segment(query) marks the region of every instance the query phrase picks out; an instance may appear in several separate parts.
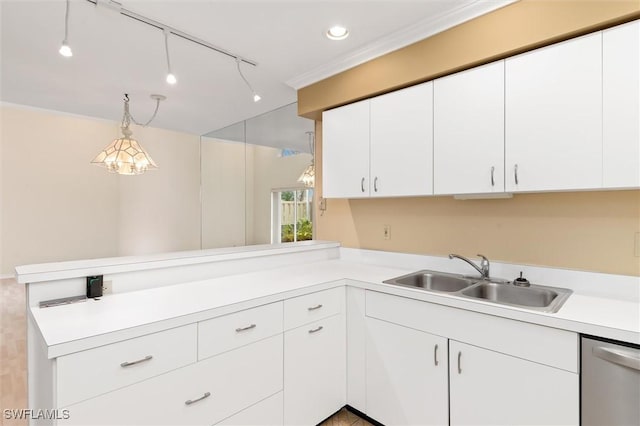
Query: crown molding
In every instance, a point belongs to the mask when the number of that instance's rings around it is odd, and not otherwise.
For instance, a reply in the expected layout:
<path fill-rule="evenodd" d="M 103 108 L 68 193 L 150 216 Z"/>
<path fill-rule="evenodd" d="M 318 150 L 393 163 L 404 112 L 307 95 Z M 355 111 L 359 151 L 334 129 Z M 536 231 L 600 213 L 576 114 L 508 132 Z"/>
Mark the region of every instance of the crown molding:
<path fill-rule="evenodd" d="M 429 37 L 450 28 L 513 3 L 520 0 L 477 0 L 472 3 L 464 5 L 444 14 L 427 18 L 391 34 L 382 37 L 360 48 L 338 57 L 321 66 L 287 80 L 285 84 L 297 90 L 361 64 Z"/>

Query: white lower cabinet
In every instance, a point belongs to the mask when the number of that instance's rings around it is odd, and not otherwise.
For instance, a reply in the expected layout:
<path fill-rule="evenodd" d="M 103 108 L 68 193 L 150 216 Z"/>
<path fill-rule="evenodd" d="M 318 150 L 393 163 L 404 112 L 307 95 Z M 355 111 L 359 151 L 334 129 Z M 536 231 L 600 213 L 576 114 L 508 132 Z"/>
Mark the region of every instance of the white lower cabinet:
<path fill-rule="evenodd" d="M 448 370 L 447 339 L 402 326 L 371 318 L 366 318 L 367 332 L 368 337 L 366 345 L 366 389 L 367 415 L 388 426 L 395 425 L 448 425 L 448 401 L 447 392 Z"/>
<path fill-rule="evenodd" d="M 282 366 L 283 336 L 279 335 L 242 347 L 127 387 L 68 407 L 70 418 L 57 424 L 73 425 L 212 425 L 282 390 Z"/>
<path fill-rule="evenodd" d="M 217 425 L 232 426 L 265 425 L 283 425 L 283 391 L 278 393 L 248 408 L 233 416 L 222 421 Z"/>
<path fill-rule="evenodd" d="M 386 425 L 579 425 L 579 406 L 578 343 L 577 334 L 545 327 L 367 290 L 365 294 L 366 352 L 366 415 Z M 463 339 L 474 344 L 462 343 L 455 339 Z M 353 362 L 349 368 L 358 368 Z"/>
<path fill-rule="evenodd" d="M 451 340 L 449 344 L 450 390 L 450 425 L 579 425 L 579 378 L 577 374 L 470 345 Z"/>
<path fill-rule="evenodd" d="M 284 332 L 284 425 L 316 425 L 345 405 L 346 397 L 346 327 L 344 314 L 339 314 Z"/>

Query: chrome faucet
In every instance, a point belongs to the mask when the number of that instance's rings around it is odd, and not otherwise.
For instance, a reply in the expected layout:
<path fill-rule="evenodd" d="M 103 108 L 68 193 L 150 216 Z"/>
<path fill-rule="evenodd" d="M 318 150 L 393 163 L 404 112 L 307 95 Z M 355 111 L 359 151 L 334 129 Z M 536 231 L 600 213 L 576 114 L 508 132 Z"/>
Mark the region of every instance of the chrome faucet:
<path fill-rule="evenodd" d="M 483 280 L 489 280 L 490 268 L 490 264 L 488 258 L 481 254 L 476 255 L 482 258 L 479 268 L 474 262 L 463 256 L 456 254 L 449 254 L 449 259 L 457 258 L 466 262 L 470 265 L 480 273 Z"/>

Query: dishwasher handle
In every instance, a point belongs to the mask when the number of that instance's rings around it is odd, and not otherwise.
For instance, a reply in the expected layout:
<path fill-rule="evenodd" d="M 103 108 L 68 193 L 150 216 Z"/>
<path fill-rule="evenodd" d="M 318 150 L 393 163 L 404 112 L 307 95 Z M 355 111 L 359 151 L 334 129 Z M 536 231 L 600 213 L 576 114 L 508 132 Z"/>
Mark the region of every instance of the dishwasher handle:
<path fill-rule="evenodd" d="M 640 353 L 636 353 L 629 351 L 598 346 L 593 348 L 592 351 L 593 355 L 606 361 L 640 371 Z"/>

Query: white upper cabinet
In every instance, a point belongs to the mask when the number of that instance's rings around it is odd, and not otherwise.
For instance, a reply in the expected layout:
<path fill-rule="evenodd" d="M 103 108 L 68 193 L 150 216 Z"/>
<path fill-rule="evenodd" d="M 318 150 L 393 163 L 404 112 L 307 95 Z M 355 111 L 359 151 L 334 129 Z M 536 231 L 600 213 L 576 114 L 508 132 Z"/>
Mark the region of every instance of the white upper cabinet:
<path fill-rule="evenodd" d="M 360 198 L 369 196 L 369 100 L 366 100 L 323 112 L 322 176 L 323 186 L 323 196 L 329 198 Z"/>
<path fill-rule="evenodd" d="M 506 188 L 507 192 L 557 190 L 590 189 L 602 187 L 602 34 L 600 32 L 526 53 L 506 60 L 505 79 L 505 93 L 506 133 L 505 146 Z"/>
<path fill-rule="evenodd" d="M 433 153 L 433 82 L 428 82 L 371 99 L 370 110 L 370 143 L 371 174 L 370 195 L 375 197 L 429 195 L 433 194 L 433 179 L 432 175 Z"/>
<path fill-rule="evenodd" d="M 640 187 L 640 20 L 603 31 L 603 187 L 608 188 L 617 188 Z"/>
<path fill-rule="evenodd" d="M 434 194 L 464 194 L 501 192 L 505 191 L 504 180 L 504 60 L 435 80 L 434 86 Z"/>

